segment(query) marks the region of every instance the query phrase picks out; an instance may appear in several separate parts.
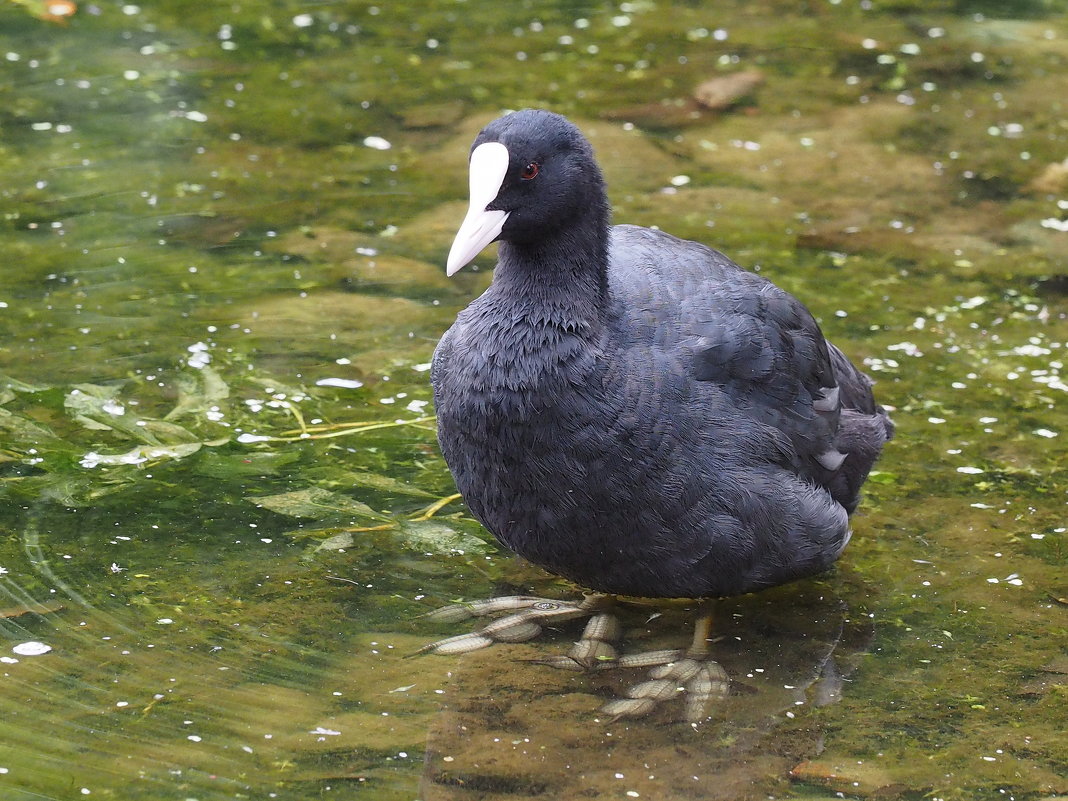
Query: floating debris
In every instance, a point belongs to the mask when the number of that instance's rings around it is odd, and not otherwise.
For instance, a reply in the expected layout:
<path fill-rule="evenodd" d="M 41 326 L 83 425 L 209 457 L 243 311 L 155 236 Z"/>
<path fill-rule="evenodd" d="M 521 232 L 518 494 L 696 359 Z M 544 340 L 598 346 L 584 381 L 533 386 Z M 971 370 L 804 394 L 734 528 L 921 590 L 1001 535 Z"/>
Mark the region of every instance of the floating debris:
<path fill-rule="evenodd" d="M 45 654 L 53 650 L 51 646 L 41 642 L 35 641 L 28 641 L 17 645 L 12 648 L 13 652 L 21 656 L 36 656 Z"/>
<path fill-rule="evenodd" d="M 349 379 L 334 377 L 328 377 L 316 381 L 316 386 L 324 386 L 351 389 L 355 389 L 363 386 L 363 382 L 355 379 Z"/>

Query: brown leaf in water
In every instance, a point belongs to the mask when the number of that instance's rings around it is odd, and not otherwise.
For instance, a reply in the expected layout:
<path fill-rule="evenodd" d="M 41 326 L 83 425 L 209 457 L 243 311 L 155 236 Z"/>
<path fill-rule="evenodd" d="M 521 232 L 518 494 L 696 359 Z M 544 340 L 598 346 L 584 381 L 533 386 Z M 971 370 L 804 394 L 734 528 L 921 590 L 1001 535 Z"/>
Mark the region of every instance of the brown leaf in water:
<path fill-rule="evenodd" d="M 38 614 L 40 615 L 52 613 L 62 610 L 65 606 L 57 601 L 49 601 L 41 603 L 36 603 L 3 608 L 0 608 L 0 619 L 8 619 L 17 618 L 29 614 Z"/>

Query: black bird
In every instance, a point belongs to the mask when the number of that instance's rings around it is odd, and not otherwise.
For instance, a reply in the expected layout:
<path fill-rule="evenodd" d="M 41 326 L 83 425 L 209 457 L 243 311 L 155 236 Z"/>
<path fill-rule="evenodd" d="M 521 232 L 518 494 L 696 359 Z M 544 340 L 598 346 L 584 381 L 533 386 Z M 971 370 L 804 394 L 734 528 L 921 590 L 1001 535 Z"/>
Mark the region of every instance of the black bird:
<path fill-rule="evenodd" d="M 828 341 L 803 303 L 709 247 L 635 225 L 610 226 L 605 184 L 589 143 L 569 120 L 544 110 L 522 110 L 493 121 L 477 135 L 470 156 L 470 207 L 449 253 L 447 273 L 453 275 L 492 241 L 501 240 L 492 286 L 461 313 L 437 346 L 431 372 L 442 453 L 470 510 L 504 545 L 532 562 L 595 591 L 621 595 L 700 598 L 741 594 L 818 573 L 837 560 L 850 537 L 848 517 L 858 504 L 859 490 L 894 426 L 872 396 L 871 381 Z M 507 599 L 473 613 L 536 606 L 535 599 Z M 454 650 L 466 650 L 499 638 L 492 634 L 479 643 L 458 643 Z"/>

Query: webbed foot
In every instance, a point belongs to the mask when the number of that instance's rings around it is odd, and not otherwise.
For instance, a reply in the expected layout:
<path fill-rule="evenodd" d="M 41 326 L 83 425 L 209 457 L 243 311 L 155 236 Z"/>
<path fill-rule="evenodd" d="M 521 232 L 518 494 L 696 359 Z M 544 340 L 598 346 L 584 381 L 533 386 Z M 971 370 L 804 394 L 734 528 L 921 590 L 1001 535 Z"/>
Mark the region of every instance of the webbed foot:
<path fill-rule="evenodd" d="M 665 703 L 681 697 L 683 701 L 683 716 L 686 721 L 696 723 L 704 718 L 710 702 L 723 700 L 729 692 L 730 679 L 723 667 L 710 656 L 708 644 L 712 618 L 710 613 L 697 619 L 692 645 L 687 649 L 681 649 L 645 652 L 600 661 L 594 669 L 648 667 L 647 680 L 631 685 L 623 695 L 602 706 L 601 712 L 614 720 L 626 717 L 640 717 L 650 714 Z"/>
<path fill-rule="evenodd" d="M 523 642 L 537 637 L 546 625 L 589 617 L 580 638 L 567 653 L 529 661 L 559 669 L 581 672 L 595 672 L 618 668 L 648 668 L 647 679 L 627 688 L 623 695 L 604 704 L 600 711 L 614 720 L 648 715 L 668 702 L 681 698 L 683 703 L 683 718 L 689 722 L 697 722 L 704 718 L 709 704 L 724 699 L 729 692 L 730 680 L 722 666 L 708 655 L 712 614 L 704 614 L 696 622 L 693 640 L 689 648 L 653 651 L 620 656 L 616 645 L 623 631 L 619 619 L 611 610 L 615 600 L 610 596 L 589 593 L 580 601 L 562 601 L 530 596 L 507 596 L 454 604 L 436 610 L 425 616 L 438 621 L 455 622 L 473 618 L 493 618 L 473 631 L 429 643 L 414 654 L 464 654 L 501 642 Z"/>
<path fill-rule="evenodd" d="M 497 642 L 523 642 L 537 637 L 547 624 L 596 615 L 606 602 L 607 596 L 591 594 L 585 596 L 581 602 L 554 600 L 531 596 L 507 596 L 448 605 L 430 613 L 425 617 L 446 622 L 457 622 L 472 618 L 490 617 L 505 612 L 512 613 L 491 620 L 474 631 L 432 642 L 415 653 L 461 654 L 487 647 Z"/>

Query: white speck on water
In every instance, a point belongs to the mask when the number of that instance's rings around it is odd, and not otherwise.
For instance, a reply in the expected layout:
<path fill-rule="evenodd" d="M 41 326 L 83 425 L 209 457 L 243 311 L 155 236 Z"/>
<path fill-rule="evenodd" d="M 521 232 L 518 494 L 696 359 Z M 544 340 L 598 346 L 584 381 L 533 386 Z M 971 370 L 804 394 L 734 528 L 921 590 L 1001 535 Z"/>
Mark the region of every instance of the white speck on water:
<path fill-rule="evenodd" d="M 1040 356 L 1049 355 L 1053 352 L 1048 348 L 1043 347 L 1032 343 L 1033 344 L 1024 345 L 1013 348 L 1011 352 L 1016 355 L 1027 356 Z"/>
<path fill-rule="evenodd" d="M 110 398 L 101 405 L 101 410 L 114 416 L 121 416 L 125 414 L 125 407 L 120 403 Z"/>
<path fill-rule="evenodd" d="M 170 618 L 161 618 L 157 619 L 156 623 L 161 625 L 165 625 L 172 624 L 174 621 Z"/>
<path fill-rule="evenodd" d="M 425 400 L 412 400 L 407 404 L 406 409 L 410 411 L 418 413 L 423 411 L 429 402 Z"/>
<path fill-rule="evenodd" d="M 328 377 L 316 381 L 316 385 L 351 389 L 355 389 L 363 386 L 363 382 L 356 379 L 348 379 L 336 377 Z M 348 359 L 344 361 L 348 364 Z M 339 364 L 342 361 L 338 360 Z"/>
<path fill-rule="evenodd" d="M 36 641 L 28 641 L 11 647 L 13 652 L 21 656 L 35 656 L 42 655 L 51 651 L 52 646 Z"/>
<path fill-rule="evenodd" d="M 980 474 L 985 473 L 983 469 L 972 466 L 964 466 L 956 468 L 957 472 L 965 474 Z"/>
<path fill-rule="evenodd" d="M 314 17 L 310 14 L 305 13 L 294 16 L 292 20 L 293 25 L 299 28 L 305 28 L 314 24 Z"/>
<path fill-rule="evenodd" d="M 244 444 L 269 441 L 270 437 L 261 435 L 257 435 L 249 433 L 242 433 L 237 439 L 237 441 Z"/>
<path fill-rule="evenodd" d="M 625 27 L 631 25 L 631 18 L 626 15 L 616 15 L 611 20 L 611 24 L 615 27 Z"/>
<path fill-rule="evenodd" d="M 1058 436 L 1058 432 L 1049 429 L 1041 428 L 1034 431 L 1034 434 L 1046 438 L 1053 438 Z"/>
<path fill-rule="evenodd" d="M 908 341 L 904 341 L 899 343 L 888 345 L 886 350 L 901 352 L 907 355 L 915 357 L 922 357 L 923 354 L 915 343 Z"/>
<path fill-rule="evenodd" d="M 679 187 L 684 186 L 690 183 L 691 181 L 690 177 L 686 175 L 676 175 L 670 179 L 670 183 L 672 186 Z"/>
<path fill-rule="evenodd" d="M 946 422 L 946 419 L 932 416 L 928 418 L 928 422 L 934 424 L 942 424 Z"/>
<path fill-rule="evenodd" d="M 187 739 L 193 742 L 201 742 L 202 740 L 201 736 L 195 735 L 189 735 L 188 734 Z"/>
<path fill-rule="evenodd" d="M 378 150 L 387 150 L 391 149 L 392 145 L 389 141 L 382 137 L 378 136 L 369 136 L 364 138 L 363 142 L 364 146 Z"/>
<path fill-rule="evenodd" d="M 355 247 L 355 252 L 360 255 L 369 256 L 375 256 L 379 253 L 375 248 L 365 247 Z"/>
<path fill-rule="evenodd" d="M 315 729 L 310 731 L 310 733 L 320 735 L 337 736 L 341 734 L 341 732 L 336 730 L 328 729 L 320 726 Z"/>
<path fill-rule="evenodd" d="M 861 43 L 862 48 L 870 50 L 871 49 L 875 49 L 878 45 L 877 41 L 873 39 L 869 38 L 865 38 Z"/>
<path fill-rule="evenodd" d="M 412 366 L 412 369 L 417 372 L 425 372 L 431 369 L 432 364 L 428 362 L 426 363 L 422 363 Z"/>
<path fill-rule="evenodd" d="M 208 116 L 202 112 L 193 110 L 185 112 L 184 117 L 190 121 L 199 122 L 205 122 L 208 120 Z"/>
<path fill-rule="evenodd" d="M 1062 220 L 1055 218 L 1046 218 L 1041 221 L 1041 227 L 1062 232 L 1068 232 L 1068 219 Z"/>
<path fill-rule="evenodd" d="M 129 16 L 134 16 L 140 13 L 141 9 L 140 7 L 134 4 L 127 4 L 122 7 L 122 14 Z"/>
<path fill-rule="evenodd" d="M 980 296 L 976 296 L 971 298 L 962 301 L 959 305 L 961 309 L 971 309 L 979 307 L 987 302 L 987 298 Z"/>
<path fill-rule="evenodd" d="M 899 51 L 904 54 L 909 55 L 917 55 L 922 51 L 919 45 L 915 43 L 907 43 L 900 46 Z"/>

